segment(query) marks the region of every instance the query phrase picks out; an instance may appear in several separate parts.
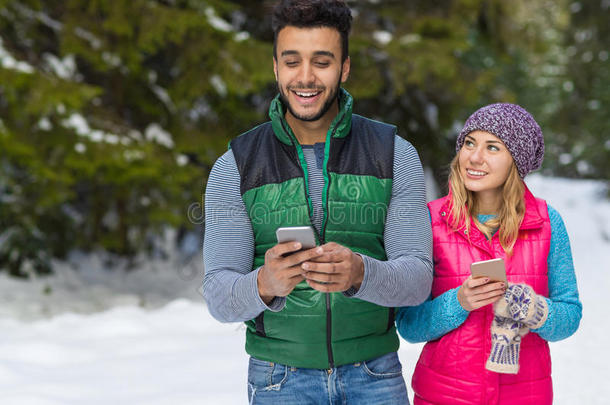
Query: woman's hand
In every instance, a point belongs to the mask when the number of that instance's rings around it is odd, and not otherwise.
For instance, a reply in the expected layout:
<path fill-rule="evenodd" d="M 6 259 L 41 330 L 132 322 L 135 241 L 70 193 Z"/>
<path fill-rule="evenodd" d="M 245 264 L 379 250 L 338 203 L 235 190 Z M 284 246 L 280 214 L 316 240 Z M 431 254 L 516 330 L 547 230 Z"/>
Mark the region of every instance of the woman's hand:
<path fill-rule="evenodd" d="M 506 285 L 502 282 L 495 282 L 489 283 L 489 278 L 485 278 L 485 277 L 474 279 L 470 275 L 464 282 L 457 292 L 457 298 L 461 306 L 467 311 L 472 311 L 497 301 L 503 296 L 506 290 Z"/>

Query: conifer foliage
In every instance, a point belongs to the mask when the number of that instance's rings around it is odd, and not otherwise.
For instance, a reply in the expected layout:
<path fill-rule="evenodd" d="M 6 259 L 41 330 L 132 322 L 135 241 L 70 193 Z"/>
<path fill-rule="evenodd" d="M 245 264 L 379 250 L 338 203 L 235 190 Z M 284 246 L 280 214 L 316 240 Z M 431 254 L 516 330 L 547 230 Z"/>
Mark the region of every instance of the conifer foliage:
<path fill-rule="evenodd" d="M 125 256 L 150 247 L 151 239 L 164 226 L 192 226 L 196 219 L 188 217 L 189 205 L 200 202 L 205 178 L 214 160 L 226 147 L 226 140 L 261 117 L 248 98 L 259 93 L 273 78 L 271 70 L 261 67 L 260 54 L 270 55 L 267 46 L 237 30 L 217 13 L 231 13 L 235 7 L 219 2 L 183 1 L 117 0 L 108 1 L 70 0 L 58 2 L 17 0 L 0 2 L 0 269 L 8 269 L 12 274 L 23 275 L 31 271 L 48 272 L 50 257 L 62 257 L 71 249 L 104 249 Z"/>
<path fill-rule="evenodd" d="M 214 0 L 0 0 L 0 269 L 15 275 L 50 272 L 50 258 L 61 258 L 75 248 L 86 251 L 101 249 L 128 257 L 154 249 L 156 235 L 165 227 L 193 229 L 202 222 L 202 193 L 212 162 L 226 150 L 227 141 L 266 119 L 268 105 L 276 90 L 272 67 L 270 9 L 274 1 Z M 345 86 L 356 100 L 354 112 L 398 125 L 400 134 L 413 143 L 442 188 L 458 131 L 466 117 L 483 104 L 501 101 L 519 103 L 534 114 L 543 127 L 548 147 L 545 162 L 546 172 L 607 179 L 610 159 L 608 101 L 608 0 L 559 1 L 551 0 L 482 0 L 400 1 L 347 0 L 355 17 L 350 41 L 351 75 Z"/>

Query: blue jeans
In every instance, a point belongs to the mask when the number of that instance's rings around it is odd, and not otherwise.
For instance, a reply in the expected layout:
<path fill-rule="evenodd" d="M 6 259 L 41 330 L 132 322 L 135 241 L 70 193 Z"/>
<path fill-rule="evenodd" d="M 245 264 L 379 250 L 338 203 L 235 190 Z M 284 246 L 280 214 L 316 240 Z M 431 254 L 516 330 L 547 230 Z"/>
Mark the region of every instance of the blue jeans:
<path fill-rule="evenodd" d="M 409 404 L 406 385 L 402 376 L 402 368 L 396 352 L 384 355 L 372 360 L 349 364 L 326 370 L 299 368 L 262 361 L 252 357 L 249 362 L 248 377 L 248 392 L 249 404 L 325 404 L 334 405 L 338 404 L 357 405 L 400 405 Z"/>

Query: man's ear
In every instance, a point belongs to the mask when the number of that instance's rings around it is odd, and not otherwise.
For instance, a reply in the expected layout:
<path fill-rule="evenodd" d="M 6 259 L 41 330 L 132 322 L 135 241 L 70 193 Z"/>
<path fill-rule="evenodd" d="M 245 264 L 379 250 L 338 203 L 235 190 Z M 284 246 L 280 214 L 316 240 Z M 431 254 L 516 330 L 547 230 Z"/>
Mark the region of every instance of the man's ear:
<path fill-rule="evenodd" d="M 277 62 L 277 61 L 275 57 L 273 57 L 273 65 L 274 75 L 277 82 L 278 79 Z"/>
<path fill-rule="evenodd" d="M 350 71 L 350 67 L 351 61 L 349 56 L 348 56 L 342 65 L 341 82 L 343 83 L 348 79 Z"/>

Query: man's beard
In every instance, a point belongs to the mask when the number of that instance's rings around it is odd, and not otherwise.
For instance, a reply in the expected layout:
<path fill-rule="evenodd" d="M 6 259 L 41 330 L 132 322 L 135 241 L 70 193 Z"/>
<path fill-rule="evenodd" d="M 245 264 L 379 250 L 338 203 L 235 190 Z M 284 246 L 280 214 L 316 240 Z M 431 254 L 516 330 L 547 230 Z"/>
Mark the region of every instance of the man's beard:
<path fill-rule="evenodd" d="M 321 108 L 316 114 L 312 116 L 302 115 L 297 114 L 291 107 L 287 96 L 280 85 L 278 83 L 279 94 L 280 92 L 280 98 L 283 104 L 294 117 L 302 121 L 311 122 L 318 120 L 326 114 L 333 104 L 334 102 L 338 100 L 338 94 L 341 82 L 339 78 L 337 85 L 336 85 L 329 95 L 329 96 Z M 290 87 L 289 91 L 294 90 L 298 90 L 300 87 Z M 313 87 L 302 87 L 302 89 L 310 89 Z"/>

